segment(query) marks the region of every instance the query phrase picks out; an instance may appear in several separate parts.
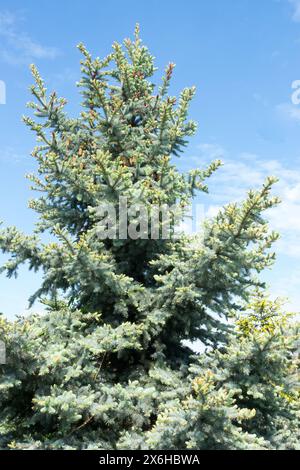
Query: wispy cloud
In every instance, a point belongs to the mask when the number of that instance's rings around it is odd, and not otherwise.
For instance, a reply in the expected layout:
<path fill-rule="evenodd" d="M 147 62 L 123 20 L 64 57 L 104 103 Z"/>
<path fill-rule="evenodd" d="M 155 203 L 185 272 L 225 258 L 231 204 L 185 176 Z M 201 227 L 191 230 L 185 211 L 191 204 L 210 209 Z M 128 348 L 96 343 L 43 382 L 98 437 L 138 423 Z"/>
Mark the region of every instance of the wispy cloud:
<path fill-rule="evenodd" d="M 276 106 L 276 111 L 279 116 L 284 119 L 300 123 L 300 107 L 295 105 L 291 103 L 283 103 Z"/>
<path fill-rule="evenodd" d="M 205 215 L 212 218 L 225 203 L 243 200 L 248 189 L 260 187 L 267 176 L 271 175 L 278 176 L 279 181 L 274 187 L 273 192 L 281 198 L 282 202 L 279 206 L 268 211 L 267 216 L 271 228 L 280 232 L 281 238 L 276 242 L 275 251 L 279 254 L 278 263 L 274 268 L 270 287 L 272 295 L 275 297 L 279 295 L 290 299 L 289 308 L 295 311 L 299 311 L 300 300 L 299 289 L 300 230 L 300 169 L 291 168 L 283 162 L 276 160 L 266 160 L 255 154 L 249 153 L 242 153 L 232 158 L 228 154 L 227 150 L 216 144 L 200 144 L 199 149 L 199 155 L 193 158 L 191 164 L 201 165 L 219 155 L 225 164 L 210 178 L 209 185 L 210 192 L 205 209 Z"/>
<path fill-rule="evenodd" d="M 10 164 L 14 165 L 18 165 L 25 161 L 25 157 L 24 154 L 21 154 L 12 147 L 5 147 L 0 150 L 0 167 L 2 165 L 1 164 L 10 165 Z"/>
<path fill-rule="evenodd" d="M 300 0 L 289 0 L 289 3 L 292 5 L 293 9 L 292 17 L 293 21 L 298 22 L 300 22 Z"/>
<path fill-rule="evenodd" d="M 45 46 L 33 40 L 26 31 L 20 30 L 20 17 L 13 13 L 6 11 L 0 11 L 0 37 L 2 38 L 0 50 L 0 58 L 1 60 L 14 65 L 22 63 L 27 63 L 35 59 L 54 59 L 59 54 L 59 50 L 57 48 Z"/>
<path fill-rule="evenodd" d="M 211 179 L 209 184 L 210 192 L 209 200 L 210 202 L 206 210 L 206 214 L 214 215 L 218 207 L 220 207 L 230 202 L 242 200 L 249 189 L 260 187 L 267 176 L 271 175 L 279 177 L 279 181 L 274 188 L 274 193 L 280 197 L 283 202 L 277 207 L 268 211 L 268 218 L 272 228 L 279 231 L 282 235 L 281 239 L 278 243 L 277 250 L 283 254 L 300 258 L 300 171 L 295 168 L 291 169 L 278 160 L 266 160 L 255 154 L 247 153 L 241 153 L 234 159 L 230 158 L 225 149 L 218 145 L 212 144 L 203 144 L 199 146 L 199 153 L 198 162 L 205 162 L 216 156 L 221 156 L 224 164 Z M 197 161 L 195 156 L 193 160 L 193 164 Z"/>

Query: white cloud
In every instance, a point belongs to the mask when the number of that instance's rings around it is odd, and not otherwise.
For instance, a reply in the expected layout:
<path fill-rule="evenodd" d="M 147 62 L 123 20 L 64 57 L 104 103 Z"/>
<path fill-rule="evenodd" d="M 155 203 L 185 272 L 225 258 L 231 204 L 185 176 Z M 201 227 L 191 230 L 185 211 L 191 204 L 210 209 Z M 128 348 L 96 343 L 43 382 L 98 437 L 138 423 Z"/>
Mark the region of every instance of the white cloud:
<path fill-rule="evenodd" d="M 300 231 L 300 169 L 292 168 L 283 162 L 276 160 L 266 160 L 255 154 L 247 153 L 240 153 L 235 159 L 229 158 L 227 151 L 218 145 L 202 144 L 199 148 L 201 152 L 201 158 L 194 157 L 193 160 L 199 164 L 200 160 L 205 162 L 222 149 L 223 160 L 224 164 L 210 179 L 208 183 L 210 192 L 205 209 L 205 215 L 209 217 L 215 216 L 219 208 L 227 203 L 244 199 L 247 190 L 259 188 L 267 176 L 273 175 L 279 177 L 279 182 L 273 187 L 273 193 L 279 196 L 282 201 L 280 205 L 268 211 L 266 215 L 270 223 L 271 228 L 280 232 L 281 237 L 274 248 L 279 257 L 272 273 L 266 273 L 267 277 L 272 276 L 270 285 L 272 295 L 286 297 L 291 299 L 287 307 L 294 311 L 299 311 L 300 300 L 299 289 Z"/>
<path fill-rule="evenodd" d="M 24 155 L 19 153 L 12 147 L 5 147 L 0 150 L 0 164 L 3 163 L 6 165 L 9 164 L 20 164 L 23 160 L 24 162 Z"/>
<path fill-rule="evenodd" d="M 276 106 L 276 110 L 280 117 L 284 118 L 284 119 L 293 121 L 300 122 L 300 107 L 292 104 L 293 103 L 283 103 Z"/>
<path fill-rule="evenodd" d="M 289 0 L 289 2 L 293 7 L 293 12 L 292 17 L 293 21 L 298 22 L 300 22 L 300 0 Z"/>
<path fill-rule="evenodd" d="M 226 154 L 225 149 L 221 146 L 215 143 L 203 143 L 197 146 L 199 150 L 201 155 L 199 156 L 203 156 L 207 159 L 211 159 L 209 160 L 224 158 L 222 157 Z"/>
<path fill-rule="evenodd" d="M 54 59 L 59 53 L 58 49 L 51 47 L 46 47 L 35 41 L 24 31 L 20 30 L 19 27 L 20 18 L 10 12 L 4 11 L 0 12 L 0 36 L 2 39 L 2 44 L 0 50 L 0 58 L 4 61 L 14 65 L 22 63 L 27 63 L 35 59 Z"/>
<path fill-rule="evenodd" d="M 221 205 L 210 204 L 207 209 L 205 213 L 205 216 L 208 218 L 212 218 L 216 216 L 218 214 L 222 207 Z"/>
<path fill-rule="evenodd" d="M 300 269 L 294 268 L 288 273 L 282 274 L 275 279 L 272 280 L 270 291 L 273 298 L 280 297 L 285 298 L 287 301 L 286 306 L 287 310 L 297 313 L 297 319 L 300 320 L 299 312 L 300 308 L 300 294 L 299 289 Z"/>
<path fill-rule="evenodd" d="M 268 175 L 277 176 L 280 180 L 274 187 L 273 192 L 281 198 L 282 202 L 279 206 L 270 210 L 267 215 L 270 222 L 271 227 L 281 233 L 281 239 L 277 245 L 277 251 L 285 255 L 300 258 L 300 169 L 291 169 L 278 160 L 265 160 L 254 154 L 248 153 L 240 153 L 236 159 L 227 158 L 227 152 L 223 149 L 223 159 L 224 164 L 211 178 L 209 184 L 210 193 L 209 197 L 210 203 L 206 209 L 205 212 L 211 216 L 215 214 L 218 207 L 230 202 L 242 200 L 249 189 L 260 187 Z M 220 150 L 222 148 L 218 146 L 213 147 L 209 144 L 203 144 L 199 147 L 202 153 L 201 158 L 205 160 L 215 154 L 216 149 Z M 207 155 L 204 153 L 207 148 Z"/>

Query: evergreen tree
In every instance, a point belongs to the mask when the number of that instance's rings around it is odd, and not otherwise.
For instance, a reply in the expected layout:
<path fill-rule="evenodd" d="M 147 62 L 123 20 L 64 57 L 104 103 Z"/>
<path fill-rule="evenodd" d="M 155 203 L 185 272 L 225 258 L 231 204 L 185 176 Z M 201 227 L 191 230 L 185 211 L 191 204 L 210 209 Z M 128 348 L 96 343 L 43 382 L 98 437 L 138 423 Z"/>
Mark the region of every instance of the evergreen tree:
<path fill-rule="evenodd" d="M 281 311 L 280 301 L 273 302 L 259 292 L 246 307 L 243 313 L 235 314 L 234 328 L 228 335 L 226 344 L 218 348 L 196 357 L 190 366 L 188 379 L 189 389 L 183 400 L 179 398 L 171 404 L 163 407 L 153 428 L 146 433 L 146 447 L 158 449 L 238 449 L 299 449 L 299 420 L 300 416 L 297 341 L 299 337 L 299 325 L 289 319 L 289 315 Z"/>
<path fill-rule="evenodd" d="M 27 116 L 24 121 L 37 136 L 39 144 L 32 153 L 38 164 L 38 175 L 28 175 L 35 189 L 42 195 L 29 204 L 40 216 L 34 235 L 21 234 L 14 226 L 0 231 L 0 249 L 11 256 L 2 269 L 10 276 L 16 275 L 20 264 L 27 262 L 30 269 L 43 271 L 43 284 L 30 300 L 31 306 L 37 298 L 46 306 L 46 313 L 8 322 L 1 317 L 1 336 L 6 344 L 8 363 L 1 366 L 0 398 L 1 408 L 0 442 L 2 448 L 85 448 L 89 449 L 142 448 L 260 448 L 292 445 L 285 429 L 292 415 L 284 412 L 288 394 L 283 376 L 274 381 L 278 398 L 266 411 L 255 395 L 246 396 L 251 387 L 247 380 L 247 370 L 237 372 L 240 350 L 256 363 L 252 336 L 233 333 L 227 318 L 240 311 L 254 287 L 264 287 L 256 274 L 273 262 L 274 256 L 269 250 L 278 235 L 269 231 L 263 212 L 279 202 L 269 194 L 275 178 L 269 178 L 260 190 L 250 192 L 243 203 L 226 205 L 213 220 L 206 221 L 202 234 L 192 240 L 188 235 L 155 240 L 140 230 L 136 238 L 100 238 L 98 208 L 105 203 L 119 209 L 119 197 L 126 197 L 129 209 L 139 202 L 152 214 L 154 205 L 175 205 L 184 211 L 197 191 L 208 191 L 205 181 L 221 164 L 213 161 L 207 168 L 181 173 L 172 162 L 172 156 L 179 156 L 196 129 L 196 123 L 187 120 L 189 104 L 195 92 L 194 88 L 184 88 L 178 101 L 167 93 L 175 64 L 168 65 L 158 91 L 150 79 L 155 72 L 153 58 L 140 40 L 137 26 L 134 41 L 126 39 L 123 45 L 113 43 L 113 52 L 104 59 L 93 59 L 82 43 L 79 48 L 83 55 L 81 87 L 83 111 L 78 118 L 69 118 L 65 111 L 66 101 L 47 91 L 36 67 L 32 67 L 35 84 L 31 89 L 35 101 L 29 104 L 38 120 Z M 197 358 L 184 340 L 199 341 L 216 352 Z M 286 344 L 277 363 L 291 361 Z M 263 372 L 274 359 L 271 353 L 264 358 Z M 224 380 L 211 375 L 219 363 Z M 50 242 L 42 242 L 41 237 L 46 230 L 54 239 Z M 279 407 L 283 410 L 277 420 L 272 420 Z M 260 385 L 259 363 L 255 379 Z M 112 225 L 116 229 L 120 213 Z M 236 391 L 240 387 L 240 399 Z"/>

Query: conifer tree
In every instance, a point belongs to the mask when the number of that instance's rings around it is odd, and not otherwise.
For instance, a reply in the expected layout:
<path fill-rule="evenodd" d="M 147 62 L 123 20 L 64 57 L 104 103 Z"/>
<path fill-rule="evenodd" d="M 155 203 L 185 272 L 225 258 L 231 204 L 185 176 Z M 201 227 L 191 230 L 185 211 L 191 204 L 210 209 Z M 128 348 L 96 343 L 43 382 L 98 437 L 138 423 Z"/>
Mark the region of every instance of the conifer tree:
<path fill-rule="evenodd" d="M 262 292 L 258 292 L 245 307 L 243 312 L 235 313 L 234 327 L 228 335 L 226 344 L 218 348 L 197 356 L 190 366 L 187 384 L 187 392 L 184 397 L 164 406 L 151 430 L 146 433 L 145 447 L 157 449 L 208 449 L 212 450 L 229 449 L 251 450 L 260 449 L 299 449 L 299 364 L 297 340 L 299 342 L 299 324 L 290 318 L 292 315 L 283 312 L 279 300 L 271 302 Z"/>
<path fill-rule="evenodd" d="M 192 240 L 188 235 L 174 236 L 174 222 L 168 239 L 152 239 L 149 231 L 132 238 L 112 237 L 99 238 L 99 206 L 106 204 L 118 209 L 120 197 L 125 197 L 129 208 L 139 202 L 151 215 L 154 205 L 177 206 L 183 212 L 198 191 L 208 191 L 205 181 L 220 165 L 219 161 L 212 162 L 207 168 L 181 173 L 173 163 L 172 157 L 181 155 L 189 138 L 196 132 L 196 124 L 188 119 L 189 104 L 195 93 L 194 87 L 184 89 L 178 99 L 167 94 L 175 64 L 168 64 L 160 87 L 156 89 L 150 78 L 155 74 L 154 59 L 140 40 L 137 25 L 134 42 L 126 38 L 123 45 L 114 42 L 112 53 L 102 60 L 93 58 L 82 43 L 78 48 L 83 53 L 81 87 L 83 110 L 78 118 L 69 118 L 65 110 L 66 101 L 53 92 L 49 94 L 36 68 L 31 66 L 35 82 L 31 89 L 35 101 L 29 104 L 35 115 L 23 120 L 36 135 L 39 143 L 32 153 L 38 164 L 38 174 L 27 175 L 41 196 L 29 203 L 40 216 L 33 235 L 27 235 L 12 227 L 0 230 L 0 249 L 10 256 L 2 269 L 9 276 L 17 275 L 18 267 L 26 262 L 31 270 L 43 272 L 43 280 L 39 289 L 30 299 L 31 306 L 38 298 L 45 306 L 47 312 L 9 322 L 1 317 L 0 334 L 6 344 L 7 364 L 1 366 L 0 399 L 1 408 L 0 441 L 2 448 L 99 449 L 132 448 L 261 448 L 291 445 L 284 428 L 291 418 L 283 411 L 274 425 L 273 418 L 279 407 L 284 411 L 288 395 L 282 375 L 276 385 L 276 400 L 266 412 L 263 404 L 244 396 L 252 387 L 247 381 L 247 370 L 237 372 L 240 348 L 251 363 L 249 347 L 255 362 L 254 337 L 232 332 L 228 317 L 239 312 L 254 288 L 264 287 L 256 274 L 272 264 L 275 255 L 270 250 L 278 235 L 270 231 L 262 213 L 279 202 L 269 194 L 275 178 L 268 178 L 261 189 L 249 192 L 244 202 L 227 205 L 214 219 L 205 222 L 202 234 Z M 198 341 L 215 352 L 195 358 L 193 349 L 183 340 Z M 280 365 L 292 360 L 286 347 L 277 361 Z M 215 379 L 212 371 L 219 367 L 224 378 Z M 51 242 L 42 242 L 43 231 L 52 236 Z M 266 401 L 273 397 L 268 381 Z M 266 355 L 262 369 L 273 359 Z M 255 378 L 258 387 L 261 382 L 259 369 Z M 111 225 L 116 230 L 121 213 Z M 243 389 L 238 400 L 236 390 Z"/>

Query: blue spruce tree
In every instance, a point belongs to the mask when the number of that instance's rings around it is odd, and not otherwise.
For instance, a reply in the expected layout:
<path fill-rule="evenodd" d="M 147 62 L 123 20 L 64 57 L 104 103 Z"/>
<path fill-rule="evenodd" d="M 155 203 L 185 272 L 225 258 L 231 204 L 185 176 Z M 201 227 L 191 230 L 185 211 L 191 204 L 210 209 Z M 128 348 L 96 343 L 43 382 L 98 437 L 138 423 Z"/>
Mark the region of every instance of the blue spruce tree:
<path fill-rule="evenodd" d="M 294 430 L 297 409 L 295 325 L 287 323 L 281 328 L 280 312 L 274 326 L 269 318 L 265 330 L 262 321 L 253 319 L 253 309 L 244 314 L 245 301 L 251 303 L 253 288 L 264 288 L 256 274 L 273 263 L 274 255 L 269 249 L 278 236 L 270 231 L 262 213 L 279 202 L 269 194 L 275 178 L 268 178 L 260 190 L 250 192 L 243 203 L 227 205 L 214 219 L 205 222 L 202 235 L 192 241 L 189 235 L 174 236 L 174 222 L 170 238 L 151 238 L 148 230 L 134 238 L 99 237 L 99 207 L 104 204 L 116 209 L 117 217 L 111 224 L 115 230 L 121 216 L 118 210 L 120 197 L 126 198 L 129 208 L 140 202 L 150 215 L 155 205 L 177 206 L 183 212 L 198 191 L 208 191 L 205 181 L 221 164 L 213 161 L 207 168 L 181 173 L 172 162 L 171 157 L 180 155 L 196 128 L 195 122 L 188 120 L 188 110 L 195 88 L 185 88 L 178 99 L 167 95 L 175 64 L 167 65 L 161 86 L 157 90 L 151 79 L 155 71 L 153 57 L 141 42 L 137 26 L 134 41 L 126 39 L 123 45 L 114 42 L 112 53 L 102 60 L 93 58 L 82 44 L 78 47 L 83 55 L 81 86 L 83 110 L 78 118 L 69 118 L 65 111 L 66 101 L 47 91 L 37 69 L 32 66 L 35 85 L 30 88 L 35 100 L 30 104 L 35 117 L 25 117 L 24 121 L 37 136 L 38 145 L 32 153 L 38 164 L 38 173 L 28 177 L 41 196 L 29 202 L 40 217 L 33 235 L 26 235 L 11 227 L 0 230 L 0 249 L 10 257 L 2 269 L 9 276 L 16 275 L 20 265 L 27 262 L 30 269 L 43 272 L 43 283 L 30 300 L 31 305 L 38 299 L 45 304 L 44 315 L 33 315 L 10 322 L 0 317 L 0 337 L 6 344 L 7 363 L 0 366 L 0 448 L 51 449 L 157 449 L 196 448 L 202 449 L 293 448 L 297 445 Z M 202 342 L 205 351 L 197 356 L 185 340 Z M 43 232 L 50 233 L 51 241 L 41 242 Z"/>

